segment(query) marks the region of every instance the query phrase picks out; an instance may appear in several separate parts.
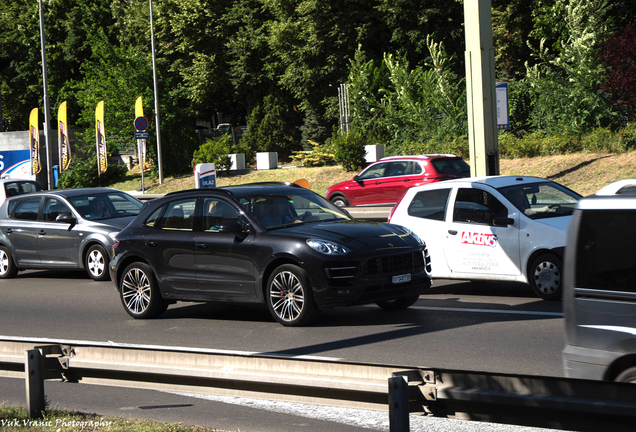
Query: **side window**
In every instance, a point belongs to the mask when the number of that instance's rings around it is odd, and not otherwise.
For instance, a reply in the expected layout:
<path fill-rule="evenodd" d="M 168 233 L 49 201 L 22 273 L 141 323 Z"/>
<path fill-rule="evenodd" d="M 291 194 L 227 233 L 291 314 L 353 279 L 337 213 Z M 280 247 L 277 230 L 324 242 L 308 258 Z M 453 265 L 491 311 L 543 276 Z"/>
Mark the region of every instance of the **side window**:
<path fill-rule="evenodd" d="M 229 203 L 216 198 L 205 198 L 203 202 L 203 214 L 202 216 L 203 230 L 207 232 L 218 232 L 220 226 L 229 221 L 238 220 L 239 216 L 239 212 Z"/>
<path fill-rule="evenodd" d="M 385 176 L 392 177 L 403 176 L 407 174 L 407 170 L 409 165 L 409 161 L 402 161 L 398 162 L 392 162 L 388 163 L 388 167 L 387 167 Z"/>
<path fill-rule="evenodd" d="M 14 219 L 25 220 L 37 220 L 41 199 L 40 197 L 34 198 L 22 199 L 18 204 L 13 215 Z"/>
<path fill-rule="evenodd" d="M 385 169 L 388 163 L 377 163 L 368 168 L 368 169 L 359 175 L 359 180 L 366 180 L 376 178 L 385 177 Z"/>
<path fill-rule="evenodd" d="M 634 256 L 634 242 L 636 242 L 636 226 L 633 222 L 636 215 L 636 211 L 630 210 L 589 210 L 582 213 L 576 248 L 575 279 L 575 287 L 582 288 L 636 293 L 636 260 Z"/>
<path fill-rule="evenodd" d="M 155 210 L 146 220 L 144 223 L 145 226 L 153 228 L 158 226 L 159 217 L 160 217 L 162 213 L 166 206 L 167 205 L 164 205 Z"/>
<path fill-rule="evenodd" d="M 498 216 L 507 216 L 507 209 L 503 204 L 490 193 L 479 189 L 462 188 L 458 190 L 453 215 L 453 222 L 471 223 L 491 225 L 494 218 Z"/>
<path fill-rule="evenodd" d="M 72 213 L 68 207 L 65 203 L 60 200 L 56 198 L 49 197 L 45 197 L 44 201 L 43 220 L 49 222 L 55 222 L 56 217 L 61 213 Z"/>
<path fill-rule="evenodd" d="M 172 202 L 167 205 L 165 213 L 162 218 L 161 229 L 182 230 L 189 231 L 193 230 L 195 208 L 196 206 L 196 198 L 190 198 L 192 199 L 181 200 Z"/>
<path fill-rule="evenodd" d="M 412 162 L 408 162 L 408 165 L 406 174 L 409 175 L 414 175 L 421 174 L 423 170 L 419 163 L 414 161 L 410 161 Z"/>
<path fill-rule="evenodd" d="M 441 221 L 445 220 L 445 215 L 450 189 L 436 189 L 418 192 L 414 197 L 408 208 L 408 214 L 415 217 Z"/>

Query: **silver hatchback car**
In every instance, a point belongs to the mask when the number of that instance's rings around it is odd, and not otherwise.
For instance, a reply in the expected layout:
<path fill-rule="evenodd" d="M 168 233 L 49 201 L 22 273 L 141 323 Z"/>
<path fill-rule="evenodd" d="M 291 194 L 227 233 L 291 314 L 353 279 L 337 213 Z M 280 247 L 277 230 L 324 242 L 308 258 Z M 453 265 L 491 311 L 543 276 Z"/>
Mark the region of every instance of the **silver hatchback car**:
<path fill-rule="evenodd" d="M 142 208 L 142 202 L 123 192 L 108 188 L 88 188 L 84 189 L 57 190 L 31 193 L 7 199 L 0 207 L 0 280 L 14 277 L 20 269 L 85 269 L 92 279 L 100 281 L 109 279 L 108 267 L 110 250 L 113 244 L 113 236 L 129 224 Z"/>

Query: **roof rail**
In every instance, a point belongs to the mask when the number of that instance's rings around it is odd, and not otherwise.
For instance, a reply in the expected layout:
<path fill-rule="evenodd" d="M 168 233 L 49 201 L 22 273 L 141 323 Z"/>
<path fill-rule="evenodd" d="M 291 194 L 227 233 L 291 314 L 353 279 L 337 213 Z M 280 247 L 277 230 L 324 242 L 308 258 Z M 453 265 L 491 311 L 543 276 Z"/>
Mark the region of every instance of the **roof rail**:
<path fill-rule="evenodd" d="M 191 188 L 193 189 L 188 189 L 177 191 L 171 192 L 165 195 L 166 196 L 170 196 L 185 193 L 199 191 L 197 192 L 206 191 L 210 191 L 224 193 L 230 195 L 234 195 L 231 191 L 226 189 L 220 188 Z"/>

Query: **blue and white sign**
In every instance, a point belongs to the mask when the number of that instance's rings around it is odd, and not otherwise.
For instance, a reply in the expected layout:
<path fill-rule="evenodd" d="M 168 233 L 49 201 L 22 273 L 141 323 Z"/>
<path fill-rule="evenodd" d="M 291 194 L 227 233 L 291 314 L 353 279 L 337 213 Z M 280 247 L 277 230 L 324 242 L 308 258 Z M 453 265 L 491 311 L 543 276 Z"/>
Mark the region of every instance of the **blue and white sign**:
<path fill-rule="evenodd" d="M 0 151 L 0 178 L 26 179 L 32 179 L 31 170 L 31 157 L 29 149 L 25 150 L 8 150 Z"/>
<path fill-rule="evenodd" d="M 496 85 L 496 99 L 497 121 L 498 129 L 509 129 L 509 114 L 508 91 L 508 83 L 498 82 Z"/>
<path fill-rule="evenodd" d="M 195 168 L 195 188 L 212 188 L 216 187 L 216 172 L 214 163 L 206 163 L 202 164 L 197 164 Z"/>

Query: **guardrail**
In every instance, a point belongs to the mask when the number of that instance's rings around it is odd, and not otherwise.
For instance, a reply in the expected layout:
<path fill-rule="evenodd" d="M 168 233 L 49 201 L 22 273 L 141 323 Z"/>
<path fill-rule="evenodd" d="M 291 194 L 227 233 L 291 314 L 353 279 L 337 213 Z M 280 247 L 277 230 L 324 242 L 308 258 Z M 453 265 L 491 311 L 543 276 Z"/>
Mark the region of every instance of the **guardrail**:
<path fill-rule="evenodd" d="M 313 358 L 293 358 L 259 354 L 229 353 L 212 350 L 74 342 L 5 338 L 0 341 L 0 375 L 27 379 L 27 408 L 30 416 L 37 417 L 44 406 L 44 380 L 53 378 L 92 384 L 220 395 L 388 411 L 391 431 L 399 432 L 408 431 L 409 413 L 520 425 L 584 431 L 609 430 L 633 430 L 636 423 L 636 386 L 630 384 L 546 377 L 333 361 Z"/>

